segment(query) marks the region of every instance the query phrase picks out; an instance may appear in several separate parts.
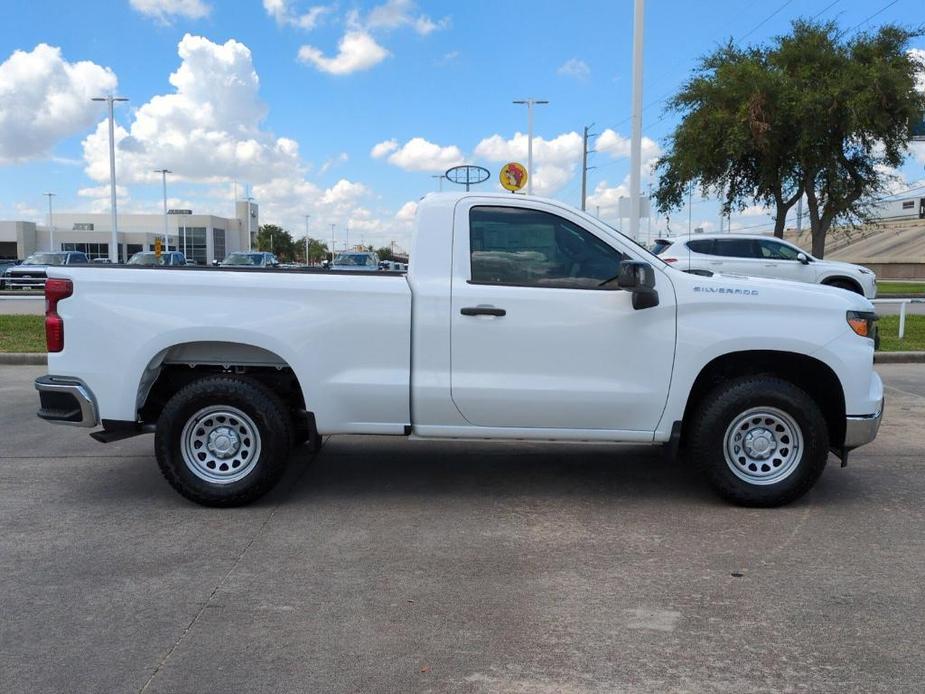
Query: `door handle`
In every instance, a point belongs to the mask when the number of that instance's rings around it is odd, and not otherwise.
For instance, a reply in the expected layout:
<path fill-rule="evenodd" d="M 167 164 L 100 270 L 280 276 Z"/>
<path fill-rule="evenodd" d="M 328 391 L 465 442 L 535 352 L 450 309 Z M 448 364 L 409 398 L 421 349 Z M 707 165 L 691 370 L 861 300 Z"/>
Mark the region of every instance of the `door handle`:
<path fill-rule="evenodd" d="M 466 307 L 461 309 L 461 314 L 465 316 L 474 316 L 483 315 L 501 317 L 506 315 L 506 310 L 490 306 L 477 306 L 475 307 Z"/>

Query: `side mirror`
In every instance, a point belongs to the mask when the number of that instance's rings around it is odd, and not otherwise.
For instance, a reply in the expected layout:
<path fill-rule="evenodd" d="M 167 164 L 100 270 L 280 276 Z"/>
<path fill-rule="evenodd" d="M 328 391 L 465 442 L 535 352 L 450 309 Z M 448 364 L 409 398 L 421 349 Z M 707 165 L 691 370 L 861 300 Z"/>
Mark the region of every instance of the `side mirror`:
<path fill-rule="evenodd" d="M 632 292 L 634 309 L 638 310 L 657 306 L 659 302 L 658 292 L 655 288 L 655 277 L 654 270 L 650 264 L 640 261 L 625 261 L 621 263 L 619 274 L 617 278 L 617 286 L 621 289 Z"/>
<path fill-rule="evenodd" d="M 810 261 L 808 257 L 805 253 L 800 252 L 797 256 L 797 260 L 801 263 L 805 265 L 808 265 Z"/>

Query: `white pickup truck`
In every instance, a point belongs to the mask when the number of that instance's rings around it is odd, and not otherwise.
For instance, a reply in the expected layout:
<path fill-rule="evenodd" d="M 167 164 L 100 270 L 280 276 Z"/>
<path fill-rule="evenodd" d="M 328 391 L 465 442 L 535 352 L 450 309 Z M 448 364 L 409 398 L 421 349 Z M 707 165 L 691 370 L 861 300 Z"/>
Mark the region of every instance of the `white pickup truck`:
<path fill-rule="evenodd" d="M 37 378 L 43 420 L 101 428 L 90 435 L 103 442 L 154 431 L 157 462 L 167 480 L 179 493 L 200 504 L 226 506 L 250 502 L 269 490 L 282 475 L 292 446 L 333 434 L 391 435 L 417 438 L 659 443 L 700 467 L 715 490 L 734 503 L 762 506 L 782 505 L 804 494 L 820 476 L 831 450 L 845 462 L 849 451 L 875 438 L 883 409 L 883 384 L 873 369 L 875 313 L 866 298 L 845 290 L 776 280 L 687 274 L 673 268 L 599 220 L 553 200 L 516 195 L 467 193 L 427 195 L 419 202 L 409 273 L 343 273 L 226 268 L 117 266 L 49 267 L 46 290 L 49 375 Z"/>

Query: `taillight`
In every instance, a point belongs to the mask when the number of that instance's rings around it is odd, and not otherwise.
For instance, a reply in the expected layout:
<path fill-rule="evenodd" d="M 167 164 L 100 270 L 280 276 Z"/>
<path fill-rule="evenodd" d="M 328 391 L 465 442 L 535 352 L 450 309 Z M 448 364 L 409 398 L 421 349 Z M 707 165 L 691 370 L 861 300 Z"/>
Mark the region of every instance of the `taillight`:
<path fill-rule="evenodd" d="M 673 257 L 667 257 L 663 258 L 659 258 L 664 261 L 666 263 L 673 263 L 677 262 L 678 259 Z"/>
<path fill-rule="evenodd" d="M 73 292 L 73 286 L 71 280 L 65 279 L 48 278 L 45 283 L 45 298 L 46 302 L 45 321 L 47 352 L 59 352 L 63 350 L 64 344 L 64 330 L 63 319 L 57 314 L 57 305 L 60 300 L 70 297 Z"/>

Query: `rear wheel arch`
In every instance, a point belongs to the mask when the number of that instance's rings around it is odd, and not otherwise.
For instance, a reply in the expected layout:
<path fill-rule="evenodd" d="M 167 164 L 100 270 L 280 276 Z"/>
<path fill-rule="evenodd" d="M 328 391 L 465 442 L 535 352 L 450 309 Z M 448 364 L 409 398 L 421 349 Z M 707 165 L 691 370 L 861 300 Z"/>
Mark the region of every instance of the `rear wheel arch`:
<path fill-rule="evenodd" d="M 139 380 L 136 393 L 136 411 L 143 422 L 156 422 L 165 405 L 174 394 L 195 380 L 220 374 L 235 374 L 244 375 L 264 385 L 276 394 L 294 414 L 307 412 L 307 403 L 302 386 L 291 365 L 276 353 L 253 344 L 216 341 L 195 341 L 176 344 L 162 350 L 150 358 Z"/>
<path fill-rule="evenodd" d="M 807 355 L 793 352 L 769 350 L 751 350 L 724 354 L 715 358 L 701 369 L 689 393 L 682 421 L 681 442 L 685 442 L 694 415 L 705 398 L 719 383 L 739 377 L 765 375 L 775 377 L 791 383 L 803 390 L 818 404 L 825 418 L 832 447 L 840 447 L 844 440 L 846 407 L 843 387 L 835 372 L 825 363 Z"/>

